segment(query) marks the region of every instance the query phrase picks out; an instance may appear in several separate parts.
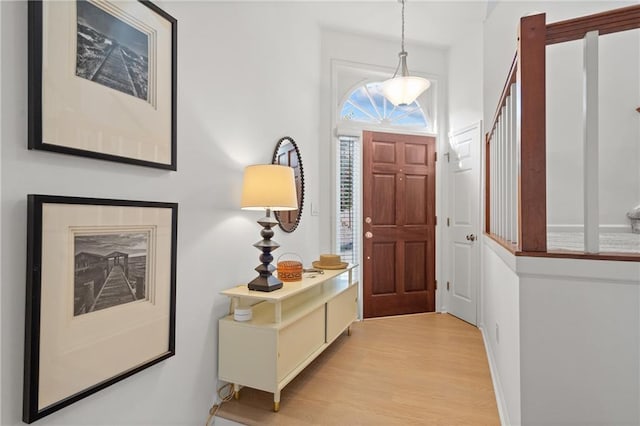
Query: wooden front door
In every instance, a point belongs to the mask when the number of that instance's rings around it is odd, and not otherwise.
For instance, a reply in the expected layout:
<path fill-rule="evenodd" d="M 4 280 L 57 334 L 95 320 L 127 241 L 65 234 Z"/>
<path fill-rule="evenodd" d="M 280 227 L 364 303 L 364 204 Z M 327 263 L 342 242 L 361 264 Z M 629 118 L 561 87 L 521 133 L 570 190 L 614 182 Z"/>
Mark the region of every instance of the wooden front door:
<path fill-rule="evenodd" d="M 412 313 L 435 311 L 435 137 L 401 135 L 364 131 L 363 136 L 363 205 L 364 259 L 363 278 L 364 318 Z"/>

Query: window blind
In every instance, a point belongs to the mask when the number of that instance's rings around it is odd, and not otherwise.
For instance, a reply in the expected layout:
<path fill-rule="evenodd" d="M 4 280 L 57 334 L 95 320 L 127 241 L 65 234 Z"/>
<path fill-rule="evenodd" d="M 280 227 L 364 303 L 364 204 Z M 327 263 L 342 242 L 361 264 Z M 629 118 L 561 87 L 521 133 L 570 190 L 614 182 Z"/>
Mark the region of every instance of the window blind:
<path fill-rule="evenodd" d="M 337 191 L 336 240 L 337 244 L 336 252 L 340 254 L 342 260 L 351 263 L 359 263 L 360 255 L 360 224 L 361 220 L 360 203 L 360 184 L 361 180 L 359 139 L 355 137 L 345 136 L 340 136 L 338 143 Z"/>

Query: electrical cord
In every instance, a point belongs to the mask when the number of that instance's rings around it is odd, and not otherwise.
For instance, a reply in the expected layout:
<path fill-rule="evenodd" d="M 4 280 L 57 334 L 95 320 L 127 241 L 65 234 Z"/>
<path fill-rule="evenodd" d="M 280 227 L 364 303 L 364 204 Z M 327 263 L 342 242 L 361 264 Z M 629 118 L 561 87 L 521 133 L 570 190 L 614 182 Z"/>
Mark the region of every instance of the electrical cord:
<path fill-rule="evenodd" d="M 217 391 L 217 396 L 220 401 L 219 403 L 214 403 L 214 405 L 210 408 L 209 413 L 205 426 L 209 426 L 213 424 L 212 421 L 222 404 L 229 401 L 233 399 L 234 389 L 232 383 L 228 383 L 220 387 Z"/>

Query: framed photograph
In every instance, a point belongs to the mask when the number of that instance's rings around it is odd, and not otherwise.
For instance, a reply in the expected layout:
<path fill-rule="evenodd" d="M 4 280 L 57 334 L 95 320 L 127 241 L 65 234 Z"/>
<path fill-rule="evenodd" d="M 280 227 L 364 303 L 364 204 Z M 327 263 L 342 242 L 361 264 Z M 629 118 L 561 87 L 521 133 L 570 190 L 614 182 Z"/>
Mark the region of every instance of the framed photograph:
<path fill-rule="evenodd" d="M 23 421 L 30 423 L 174 355 L 175 351 L 175 319 L 177 203 L 114 200 L 40 195 L 28 195 L 27 273 Z"/>
<path fill-rule="evenodd" d="M 28 149 L 44 150 L 172 170 L 176 170 L 176 73 L 177 23 L 175 19 L 149 1 L 118 0 L 83 0 L 73 1 L 33 0 L 28 3 L 29 86 L 28 91 L 29 114 Z"/>

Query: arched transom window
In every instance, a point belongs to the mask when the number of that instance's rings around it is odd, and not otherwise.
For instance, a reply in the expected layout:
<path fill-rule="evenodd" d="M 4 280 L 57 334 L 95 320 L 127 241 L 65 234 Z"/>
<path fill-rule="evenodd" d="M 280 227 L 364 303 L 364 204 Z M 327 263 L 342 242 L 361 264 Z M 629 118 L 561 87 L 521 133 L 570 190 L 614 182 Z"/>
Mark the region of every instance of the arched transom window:
<path fill-rule="evenodd" d="M 420 104 L 416 101 L 411 104 L 403 106 L 395 106 L 385 98 L 382 92 L 382 82 L 371 82 L 359 87 L 352 92 L 344 103 L 340 115 L 340 120 L 345 121 L 352 121 L 375 124 L 387 127 L 396 127 L 427 128 L 428 124 L 426 116 Z"/>

